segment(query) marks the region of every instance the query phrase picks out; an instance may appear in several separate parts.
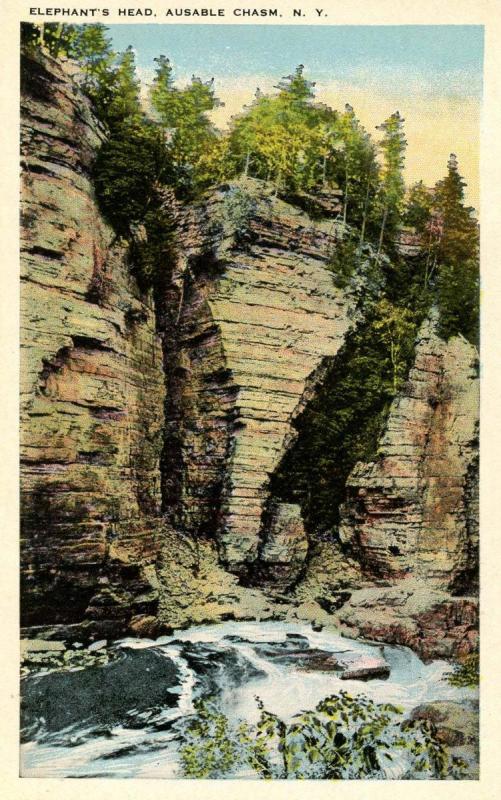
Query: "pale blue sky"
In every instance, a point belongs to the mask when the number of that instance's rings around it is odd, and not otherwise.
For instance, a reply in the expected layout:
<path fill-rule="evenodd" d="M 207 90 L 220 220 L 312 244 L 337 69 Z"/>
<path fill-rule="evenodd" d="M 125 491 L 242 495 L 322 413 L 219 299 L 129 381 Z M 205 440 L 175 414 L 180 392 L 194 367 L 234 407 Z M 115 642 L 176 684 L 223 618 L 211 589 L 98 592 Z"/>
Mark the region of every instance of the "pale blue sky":
<path fill-rule="evenodd" d="M 152 68 L 154 57 L 162 53 L 172 60 L 180 77 L 194 73 L 203 78 L 266 75 L 276 78 L 288 73 L 299 63 L 305 64 L 309 76 L 317 81 L 359 79 L 369 69 L 388 82 L 394 74 L 402 78 L 408 74 L 442 93 L 465 92 L 470 96 L 480 94 L 483 56 L 483 28 L 479 26 L 337 26 L 149 24 L 109 26 L 114 45 L 119 50 L 131 44 L 137 52 L 138 65 L 144 69 Z"/>

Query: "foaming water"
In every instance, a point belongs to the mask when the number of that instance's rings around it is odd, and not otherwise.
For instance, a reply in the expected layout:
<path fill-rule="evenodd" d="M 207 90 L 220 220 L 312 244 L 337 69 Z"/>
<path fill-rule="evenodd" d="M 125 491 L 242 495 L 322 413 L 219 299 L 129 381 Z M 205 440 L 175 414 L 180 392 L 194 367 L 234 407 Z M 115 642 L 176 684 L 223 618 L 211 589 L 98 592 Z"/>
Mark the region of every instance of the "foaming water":
<path fill-rule="evenodd" d="M 57 702 L 50 676 L 31 676 L 23 681 L 27 723 L 25 741 L 21 749 L 22 775 L 26 777 L 135 777 L 180 778 L 178 758 L 179 745 L 174 722 L 194 712 L 194 699 L 206 696 L 216 697 L 221 708 L 231 720 L 244 719 L 252 723 L 260 716 L 256 698 L 260 698 L 268 710 L 288 721 L 298 711 L 313 708 L 324 697 L 345 690 L 354 695 L 365 694 L 378 703 L 391 702 L 407 711 L 424 702 L 476 698 L 476 690 L 451 686 L 444 678 L 451 666 L 440 660 L 425 665 L 409 648 L 346 639 L 333 631 L 313 632 L 309 626 L 283 623 L 230 622 L 217 625 L 199 626 L 154 640 L 126 638 L 114 644 L 118 657 L 111 665 L 64 673 L 60 678 L 66 691 L 82 699 L 82 719 L 65 726 L 59 720 Z M 349 667 L 364 657 L 383 658 L 390 667 L 389 678 L 366 681 L 341 679 L 339 671 L 305 670 L 292 654 L 285 658 L 273 658 L 273 647 L 285 647 L 293 641 L 304 650 L 311 649 L 332 655 L 340 665 Z M 112 684 L 118 696 L 107 706 L 108 698 L 99 692 L 112 668 Z M 130 694 L 122 696 L 120 686 L 125 686 Z"/>

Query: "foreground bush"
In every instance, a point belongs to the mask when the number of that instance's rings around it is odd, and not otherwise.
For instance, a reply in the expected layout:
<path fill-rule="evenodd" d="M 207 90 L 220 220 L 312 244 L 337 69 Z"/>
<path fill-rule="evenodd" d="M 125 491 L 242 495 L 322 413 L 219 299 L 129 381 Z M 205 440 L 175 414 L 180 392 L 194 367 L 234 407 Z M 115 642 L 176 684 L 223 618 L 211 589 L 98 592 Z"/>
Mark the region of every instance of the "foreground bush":
<path fill-rule="evenodd" d="M 378 705 L 365 696 L 352 697 L 345 691 L 322 700 L 313 711 L 299 712 L 288 724 L 266 710 L 259 698 L 260 718 L 254 726 L 244 722 L 232 723 L 212 702 L 198 701 L 195 715 L 182 724 L 181 762 L 184 775 L 190 778 L 222 778 L 252 772 L 262 779 L 462 779 L 465 775 L 466 764 L 460 759 L 450 756 L 445 746 L 438 741 L 432 723 L 424 720 L 409 721 L 403 718 L 401 709 L 389 704 Z"/>
<path fill-rule="evenodd" d="M 456 664 L 453 671 L 448 676 L 448 682 L 457 687 L 478 686 L 479 682 L 479 652 L 474 652 L 469 655 L 462 661 Z"/>

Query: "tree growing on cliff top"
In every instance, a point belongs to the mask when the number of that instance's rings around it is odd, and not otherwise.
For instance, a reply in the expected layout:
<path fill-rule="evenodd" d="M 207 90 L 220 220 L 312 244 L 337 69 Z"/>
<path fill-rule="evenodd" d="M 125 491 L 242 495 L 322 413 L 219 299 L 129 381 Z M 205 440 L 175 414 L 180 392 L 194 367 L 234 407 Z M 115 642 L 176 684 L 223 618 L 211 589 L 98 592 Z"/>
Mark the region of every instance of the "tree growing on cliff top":
<path fill-rule="evenodd" d="M 137 123 L 143 116 L 140 99 L 140 82 L 136 75 L 135 53 L 130 45 L 123 53 L 118 56 L 117 62 L 112 71 L 109 83 L 110 95 L 106 110 L 106 119 L 111 130 L 125 123 L 129 125 Z"/>
<path fill-rule="evenodd" d="M 447 166 L 447 175 L 435 185 L 433 215 L 437 231 L 433 247 L 434 290 L 440 313 L 440 332 L 445 339 L 459 332 L 474 343 L 478 343 L 479 329 L 479 231 L 478 224 L 473 216 L 473 209 L 464 205 L 464 189 L 466 184 L 459 172 L 458 160 L 455 154 L 451 154 Z"/>
<path fill-rule="evenodd" d="M 229 137 L 228 160 L 229 170 L 273 182 L 276 191 L 293 192 L 310 187 L 316 182 L 321 158 L 320 153 L 325 132 L 320 126 L 321 121 L 312 105 L 313 83 L 306 80 L 303 73 L 304 67 L 300 64 L 293 74 L 283 77 L 276 87 L 279 91 L 274 95 L 263 95 L 258 89 L 252 104 L 232 120 Z"/>
<path fill-rule="evenodd" d="M 172 65 L 164 55 L 154 60 L 157 64 L 155 76 L 150 92 L 150 101 L 160 123 L 167 135 L 167 145 L 174 170 L 176 186 L 181 195 L 188 195 L 204 187 L 209 179 L 207 172 L 207 155 L 216 145 L 219 138 L 208 114 L 221 104 L 216 96 L 213 79 L 204 82 L 198 76 L 193 76 L 190 83 L 181 90 L 174 85 Z"/>
<path fill-rule="evenodd" d="M 383 155 L 383 165 L 381 173 L 381 182 L 380 197 L 382 209 L 382 215 L 378 246 L 378 257 L 382 250 L 385 234 L 390 230 L 394 231 L 400 219 L 405 191 L 405 185 L 403 175 L 403 169 L 405 158 L 406 141 L 403 128 L 404 120 L 397 110 L 381 124 L 376 128 L 384 133 L 380 145 Z"/>
<path fill-rule="evenodd" d="M 362 226 L 361 241 L 363 243 L 367 221 L 371 191 L 377 187 L 378 170 L 376 160 L 376 152 L 374 144 L 369 136 L 360 123 L 352 106 L 346 103 L 344 112 L 337 117 L 336 124 L 337 136 L 340 146 L 336 156 L 338 167 L 337 171 L 339 182 L 344 188 L 343 222 Z"/>

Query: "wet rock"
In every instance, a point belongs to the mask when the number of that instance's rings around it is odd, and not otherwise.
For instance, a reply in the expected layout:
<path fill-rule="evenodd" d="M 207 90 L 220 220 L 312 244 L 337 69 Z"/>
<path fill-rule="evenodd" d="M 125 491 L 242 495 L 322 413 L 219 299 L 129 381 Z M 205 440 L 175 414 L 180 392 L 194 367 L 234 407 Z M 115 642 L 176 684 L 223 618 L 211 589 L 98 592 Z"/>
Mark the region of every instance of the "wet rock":
<path fill-rule="evenodd" d="M 340 676 L 342 680 L 360 680 L 364 681 L 378 679 L 385 679 L 389 677 L 390 673 L 390 667 L 388 663 L 382 659 L 368 656 L 364 656 L 347 667 Z"/>
<path fill-rule="evenodd" d="M 278 661 L 300 671 L 316 671 L 327 672 L 340 671 L 341 667 L 332 652 L 323 650 L 318 648 L 309 648 L 308 650 L 290 651 L 280 656 L 276 656 L 274 660 Z"/>
<path fill-rule="evenodd" d="M 178 669 L 169 657 L 150 649 L 133 650 L 123 649 L 116 661 L 104 666 L 90 666 L 86 669 L 75 671 L 59 671 L 39 676 L 29 676 L 22 681 L 21 692 L 21 716 L 25 737 L 30 738 L 37 732 L 57 732 L 75 723 L 93 725 L 112 725 L 125 721 L 131 709 L 142 711 L 159 706 L 176 706 L 178 696 L 169 690 L 179 684 Z"/>
<path fill-rule="evenodd" d="M 435 589 L 424 582 L 408 579 L 389 587 L 374 587 L 355 591 L 347 603 L 336 612 L 334 618 L 347 636 L 364 638 L 376 641 L 406 645 L 415 651 L 425 660 L 436 658 L 455 658 L 478 650 L 478 626 L 479 620 L 478 599 L 470 597 L 451 597 L 448 592 Z"/>
<path fill-rule="evenodd" d="M 87 648 L 89 652 L 95 652 L 106 648 L 107 644 L 107 640 L 100 640 L 91 644 Z"/>
<path fill-rule="evenodd" d="M 227 688 L 240 686 L 251 680 L 265 676 L 265 673 L 235 648 L 219 644 L 209 644 L 198 642 L 187 642 L 183 644 L 182 653 L 188 664 L 196 673 L 199 686 L 199 692 L 206 695 L 216 694 Z"/>
<path fill-rule="evenodd" d="M 129 621 L 129 629 L 132 634 L 136 636 L 154 638 L 158 635 L 159 629 L 159 624 L 156 617 L 149 615 L 136 615 Z"/>

